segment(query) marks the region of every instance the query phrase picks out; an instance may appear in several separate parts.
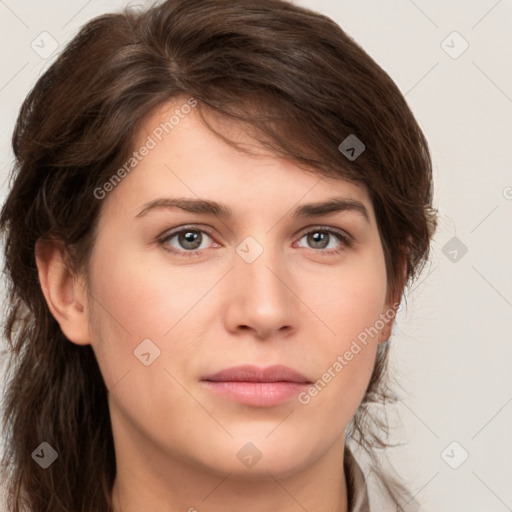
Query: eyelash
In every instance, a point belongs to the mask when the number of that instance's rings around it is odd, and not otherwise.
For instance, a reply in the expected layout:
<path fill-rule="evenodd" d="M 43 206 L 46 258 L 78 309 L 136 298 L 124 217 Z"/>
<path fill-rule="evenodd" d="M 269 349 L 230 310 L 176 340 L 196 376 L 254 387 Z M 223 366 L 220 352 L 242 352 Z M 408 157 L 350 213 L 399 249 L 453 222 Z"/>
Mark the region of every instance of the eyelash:
<path fill-rule="evenodd" d="M 170 249 L 167 243 L 173 238 L 181 233 L 189 231 L 205 233 L 213 240 L 213 236 L 209 230 L 195 226 L 185 226 L 175 230 L 164 234 L 160 237 L 157 240 L 158 245 L 163 247 L 167 251 L 180 257 L 186 258 L 199 255 L 205 249 L 190 251 L 179 251 L 174 249 Z M 330 256 L 339 254 L 345 250 L 353 247 L 353 241 L 350 236 L 333 228 L 325 226 L 315 227 L 301 233 L 299 240 L 310 233 L 325 232 L 335 236 L 342 244 L 341 248 L 328 250 L 316 249 L 310 249 L 323 256 Z"/>

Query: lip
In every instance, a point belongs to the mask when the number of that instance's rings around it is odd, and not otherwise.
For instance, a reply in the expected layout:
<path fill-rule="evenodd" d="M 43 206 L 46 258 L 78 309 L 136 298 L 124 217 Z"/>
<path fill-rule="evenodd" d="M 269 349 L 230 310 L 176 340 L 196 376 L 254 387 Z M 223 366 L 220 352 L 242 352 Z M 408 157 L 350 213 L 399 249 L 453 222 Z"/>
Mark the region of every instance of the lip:
<path fill-rule="evenodd" d="M 275 365 L 263 368 L 252 365 L 243 365 L 225 369 L 200 379 L 209 390 L 235 402 L 254 406 L 267 407 L 281 404 L 294 397 L 312 383 L 303 374 L 291 368 L 281 365 Z"/>

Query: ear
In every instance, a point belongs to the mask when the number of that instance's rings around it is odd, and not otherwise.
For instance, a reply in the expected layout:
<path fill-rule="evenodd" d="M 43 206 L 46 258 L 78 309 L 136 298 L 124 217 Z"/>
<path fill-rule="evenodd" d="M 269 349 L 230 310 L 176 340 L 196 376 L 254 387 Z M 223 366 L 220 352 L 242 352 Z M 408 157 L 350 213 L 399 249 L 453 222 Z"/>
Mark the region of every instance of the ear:
<path fill-rule="evenodd" d="M 398 301 L 388 306 L 382 314 L 381 317 L 385 325 L 381 330 L 378 337 L 378 344 L 383 343 L 388 341 L 391 336 L 393 326 L 395 321 L 398 308 L 400 303 Z"/>
<path fill-rule="evenodd" d="M 72 342 L 79 345 L 86 345 L 90 343 L 88 317 L 87 296 L 82 280 L 74 276 L 68 269 L 66 264 L 67 254 L 63 245 L 60 241 L 39 239 L 36 243 L 35 250 L 36 260 L 40 285 L 50 311 L 58 323 L 64 335 Z"/>

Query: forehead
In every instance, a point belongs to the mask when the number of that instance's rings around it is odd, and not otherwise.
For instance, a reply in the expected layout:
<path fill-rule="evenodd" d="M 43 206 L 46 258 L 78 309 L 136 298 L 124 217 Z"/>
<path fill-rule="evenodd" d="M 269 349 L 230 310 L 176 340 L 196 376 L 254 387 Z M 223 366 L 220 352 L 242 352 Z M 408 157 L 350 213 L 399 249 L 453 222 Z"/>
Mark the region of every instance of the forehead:
<path fill-rule="evenodd" d="M 203 109 L 207 121 L 215 130 L 238 145 L 239 150 L 227 143 L 206 125 L 190 97 L 182 96 L 158 107 L 143 120 L 135 134 L 133 146 L 133 167 L 111 195 L 123 200 L 124 204 L 139 205 L 165 193 L 192 198 L 218 199 L 240 205 L 242 209 L 250 203 L 256 206 L 258 200 L 281 204 L 318 201 L 336 195 L 366 203 L 367 210 L 371 210 L 370 198 L 365 187 L 340 178 L 327 177 L 314 170 L 301 168 L 295 163 L 271 152 L 252 136 L 251 127 L 217 115 L 211 115 L 211 111 Z"/>

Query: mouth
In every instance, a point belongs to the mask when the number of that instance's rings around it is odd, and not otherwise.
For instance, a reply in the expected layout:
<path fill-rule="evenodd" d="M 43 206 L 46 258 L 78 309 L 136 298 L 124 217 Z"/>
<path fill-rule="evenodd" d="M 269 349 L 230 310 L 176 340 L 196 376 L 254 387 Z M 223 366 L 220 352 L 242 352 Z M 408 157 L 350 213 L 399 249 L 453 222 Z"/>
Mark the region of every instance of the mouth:
<path fill-rule="evenodd" d="M 264 368 L 260 368 L 252 365 L 245 365 L 226 369 L 200 379 L 207 389 L 228 399 L 242 404 L 263 407 L 275 406 L 290 400 L 312 383 L 309 379 L 299 372 L 291 368 L 281 365 L 275 365 Z"/>

